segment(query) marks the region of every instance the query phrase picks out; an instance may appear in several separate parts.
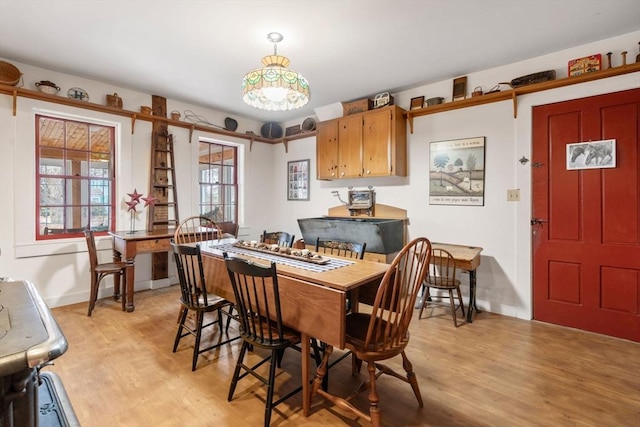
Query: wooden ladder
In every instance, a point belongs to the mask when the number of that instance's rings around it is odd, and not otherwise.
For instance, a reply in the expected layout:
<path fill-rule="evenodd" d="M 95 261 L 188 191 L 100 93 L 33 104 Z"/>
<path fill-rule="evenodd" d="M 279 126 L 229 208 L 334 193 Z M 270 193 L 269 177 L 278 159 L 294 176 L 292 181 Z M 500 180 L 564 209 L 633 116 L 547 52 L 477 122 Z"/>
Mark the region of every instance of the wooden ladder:
<path fill-rule="evenodd" d="M 155 203 L 149 206 L 147 230 L 152 230 L 172 228 L 179 224 L 179 217 L 173 142 L 173 135 L 168 132 L 168 127 L 166 121 L 153 121 L 150 178 L 150 186 L 149 195 L 155 199 Z M 161 97 L 153 96 L 153 103 L 154 115 L 166 117 L 166 100 Z"/>

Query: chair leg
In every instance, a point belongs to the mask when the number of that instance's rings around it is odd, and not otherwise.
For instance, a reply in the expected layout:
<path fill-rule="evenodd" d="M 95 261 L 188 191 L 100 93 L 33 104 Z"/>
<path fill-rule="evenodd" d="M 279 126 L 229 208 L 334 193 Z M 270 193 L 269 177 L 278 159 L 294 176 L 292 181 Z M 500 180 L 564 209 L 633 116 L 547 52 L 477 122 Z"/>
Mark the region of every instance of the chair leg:
<path fill-rule="evenodd" d="M 97 293 L 99 282 L 99 278 L 98 278 L 96 273 L 92 273 L 91 287 L 89 304 L 88 311 L 88 316 L 91 316 L 93 309 L 94 309 L 97 298 Z"/>
<path fill-rule="evenodd" d="M 374 427 L 381 427 L 381 417 L 379 405 L 379 397 L 377 393 L 376 384 L 376 366 L 374 361 L 367 361 L 367 369 L 369 373 L 369 396 L 368 394 L 370 405 L 369 413 L 371 420 L 371 425 Z"/>
<path fill-rule="evenodd" d="M 407 379 L 412 388 L 420 407 L 423 407 L 423 402 L 420 391 L 418 382 L 411 363 L 407 357 L 404 351 L 401 354 L 403 361 L 403 367 L 407 374 Z"/>
<path fill-rule="evenodd" d="M 419 319 L 423 318 L 422 317 L 423 311 L 427 305 L 430 299 L 430 295 L 429 288 L 428 286 L 422 285 L 423 286 L 422 295 L 422 302 L 419 314 Z"/>
<path fill-rule="evenodd" d="M 192 371 L 196 371 L 197 360 L 199 355 L 199 351 L 201 338 L 203 321 L 204 317 L 204 312 L 198 311 L 196 315 L 196 334 L 194 346 L 194 350 L 192 364 Z"/>
<path fill-rule="evenodd" d="M 449 299 L 452 312 L 452 315 L 455 327 L 458 327 L 457 321 L 455 300 L 454 298 L 452 289 L 448 289 L 449 295 Z"/>
<path fill-rule="evenodd" d="M 229 390 L 228 395 L 228 401 L 232 400 L 239 378 L 242 365 L 246 352 L 249 346 L 248 342 L 243 340 L 240 352 L 238 357 L 233 376 L 231 381 Z"/>
<path fill-rule="evenodd" d="M 231 317 L 233 313 L 234 305 L 230 305 L 228 314 L 229 313 L 227 317 L 227 321 L 225 331 L 228 335 L 228 331 L 230 326 Z"/>
<path fill-rule="evenodd" d="M 270 359 L 269 375 L 267 387 L 267 393 L 265 407 L 264 426 L 269 427 L 270 423 L 271 414 L 273 405 L 273 399 L 275 378 L 276 368 L 276 363 L 277 359 L 282 357 L 278 354 L 284 352 L 281 350 L 272 350 L 271 361 Z"/>
<path fill-rule="evenodd" d="M 188 313 L 188 309 L 186 307 L 182 307 L 181 310 L 179 318 L 177 332 L 176 337 L 174 342 L 173 351 L 175 353 L 179 344 L 181 338 L 184 325 Z"/>

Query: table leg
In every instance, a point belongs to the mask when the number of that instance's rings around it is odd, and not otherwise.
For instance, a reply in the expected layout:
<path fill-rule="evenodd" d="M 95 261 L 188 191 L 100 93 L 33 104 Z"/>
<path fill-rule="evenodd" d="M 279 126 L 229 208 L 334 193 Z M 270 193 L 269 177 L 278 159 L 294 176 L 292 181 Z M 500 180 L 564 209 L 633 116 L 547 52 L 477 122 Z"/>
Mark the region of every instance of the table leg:
<path fill-rule="evenodd" d="M 467 322 L 472 323 L 472 317 L 474 309 L 478 313 L 482 312 L 478 308 L 476 302 L 476 270 L 469 270 L 469 279 L 470 289 L 468 306 L 467 315 Z"/>
<path fill-rule="evenodd" d="M 128 265 L 126 271 L 125 285 L 126 287 L 126 294 L 123 290 L 126 296 L 126 312 L 133 312 L 135 308 L 134 299 L 134 291 L 135 265 L 133 259 L 127 259 Z"/>
<path fill-rule="evenodd" d="M 123 286 L 121 290 L 120 275 L 113 275 L 114 284 L 114 288 L 118 294 L 114 293 L 114 297 L 119 297 L 121 293 L 126 298 L 126 283 L 127 281 L 125 276 Z M 121 262 L 121 255 L 119 251 L 113 250 L 113 262 L 116 263 Z"/>
<path fill-rule="evenodd" d="M 310 397 L 309 380 L 310 358 L 310 336 L 304 333 L 301 333 L 301 354 L 302 360 L 301 359 L 302 382 L 302 393 L 303 413 L 304 417 L 308 417 L 310 409 Z"/>

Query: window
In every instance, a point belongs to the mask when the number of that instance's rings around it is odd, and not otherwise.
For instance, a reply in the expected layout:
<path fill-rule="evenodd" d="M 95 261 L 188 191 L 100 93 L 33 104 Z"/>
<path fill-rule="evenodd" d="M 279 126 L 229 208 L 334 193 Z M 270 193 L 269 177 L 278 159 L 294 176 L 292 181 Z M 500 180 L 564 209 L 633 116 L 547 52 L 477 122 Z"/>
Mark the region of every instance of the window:
<path fill-rule="evenodd" d="M 36 229 L 37 239 L 49 239 L 81 236 L 83 229 L 88 226 L 95 231 L 105 231 L 114 228 L 114 217 L 115 197 L 113 193 L 114 183 L 114 149 L 115 131 L 114 127 L 58 118 L 36 115 L 37 173 L 36 205 L 38 214 Z"/>
<path fill-rule="evenodd" d="M 238 211 L 237 156 L 237 147 L 202 141 L 199 144 L 199 166 L 200 214 L 211 218 L 215 223 L 228 222 L 238 223 Z"/>

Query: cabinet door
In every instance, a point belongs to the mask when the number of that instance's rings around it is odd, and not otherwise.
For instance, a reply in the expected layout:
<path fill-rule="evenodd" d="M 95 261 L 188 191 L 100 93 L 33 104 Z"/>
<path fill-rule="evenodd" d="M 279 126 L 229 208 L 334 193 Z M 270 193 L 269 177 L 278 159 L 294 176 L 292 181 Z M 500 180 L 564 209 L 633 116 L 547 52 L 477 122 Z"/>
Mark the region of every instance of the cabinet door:
<path fill-rule="evenodd" d="M 339 178 L 350 178 L 362 176 L 362 147 L 361 143 L 362 139 L 362 115 L 359 114 L 352 117 L 347 116 L 338 121 L 338 151 L 339 173 Z"/>
<path fill-rule="evenodd" d="M 363 176 L 387 176 L 392 174 L 391 161 L 391 149 L 392 145 L 391 124 L 392 115 L 390 109 L 386 109 L 368 113 L 364 115 L 362 142 L 363 164 Z"/>
<path fill-rule="evenodd" d="M 317 179 L 322 180 L 338 179 L 338 120 L 323 122 L 317 124 L 316 148 L 317 170 Z"/>

